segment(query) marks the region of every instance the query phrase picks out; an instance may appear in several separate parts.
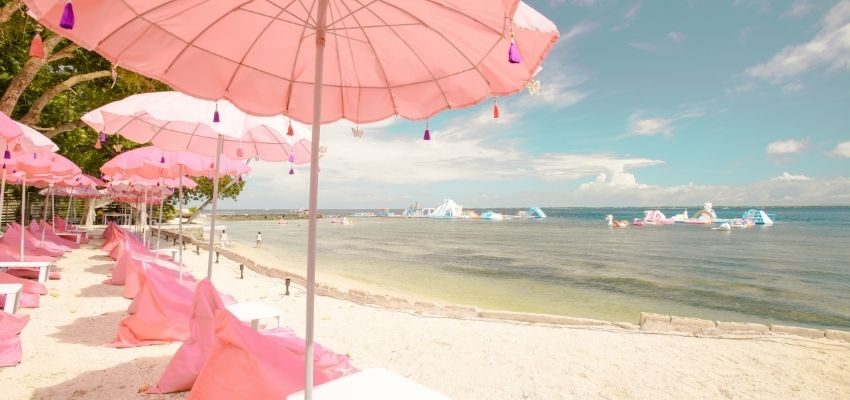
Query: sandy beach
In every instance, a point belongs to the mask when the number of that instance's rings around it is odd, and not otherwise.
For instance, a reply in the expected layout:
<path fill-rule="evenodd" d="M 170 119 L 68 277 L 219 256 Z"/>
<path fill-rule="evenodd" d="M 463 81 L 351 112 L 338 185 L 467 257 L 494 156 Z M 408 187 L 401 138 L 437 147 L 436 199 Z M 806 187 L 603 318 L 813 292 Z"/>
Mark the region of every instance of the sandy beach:
<path fill-rule="evenodd" d="M 424 316 L 409 312 L 389 310 L 322 296 L 317 298 L 317 341 L 339 353 L 348 354 L 357 368 L 384 367 L 457 399 L 744 399 L 844 399 L 850 391 L 850 343 L 827 339 L 810 339 L 784 335 L 700 337 L 687 334 L 650 333 L 612 327 L 571 327 L 477 319 L 458 319 Z M 127 349 L 108 348 L 130 301 L 121 297 L 121 287 L 102 284 L 114 263 L 99 248 L 100 240 L 70 253 L 57 263 L 63 279 L 49 282 L 50 295 L 42 296 L 41 308 L 22 310 L 32 318 L 22 334 L 24 361 L 16 367 L 0 369 L 0 383 L 4 399 L 178 399 L 187 395 L 142 395 L 137 392 L 156 381 L 180 343 Z M 285 311 L 284 323 L 303 334 L 305 289 L 292 285 L 290 296 L 284 296 L 284 282 L 246 270 L 244 279 L 239 279 L 239 265 L 222 257 L 212 279 L 219 290 L 243 301 L 261 301 Z M 207 253 L 185 252 L 185 260 L 195 277 L 205 275 Z"/>

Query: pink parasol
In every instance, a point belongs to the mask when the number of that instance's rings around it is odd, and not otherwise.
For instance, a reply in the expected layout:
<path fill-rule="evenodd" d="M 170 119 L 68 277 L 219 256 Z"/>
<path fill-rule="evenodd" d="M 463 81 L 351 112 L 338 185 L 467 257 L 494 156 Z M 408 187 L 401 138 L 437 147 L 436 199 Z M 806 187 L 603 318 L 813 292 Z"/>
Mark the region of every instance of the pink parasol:
<path fill-rule="evenodd" d="M 102 166 L 101 171 L 104 175 L 127 174 L 133 174 L 147 178 L 154 178 L 158 177 L 182 179 L 183 176 L 207 176 L 213 178 L 215 160 L 211 157 L 188 151 L 166 151 L 154 146 L 147 146 L 125 152 L 117 156 Z M 219 176 L 228 175 L 241 178 L 242 174 L 250 172 L 250 168 L 246 163 L 222 156 L 219 161 Z M 178 260 L 182 263 L 183 237 L 183 220 L 181 215 L 178 221 L 178 235 L 181 244 L 178 248 Z M 178 209 L 183 210 L 183 185 L 178 185 L 179 190 L 178 199 Z M 161 238 L 157 237 L 157 249 Z"/>
<path fill-rule="evenodd" d="M 75 15 L 66 2 L 58 0 L 25 0 L 32 14 L 39 22 L 89 49 L 95 50 L 116 64 L 157 79 L 194 96 L 211 99 L 227 98 L 245 111 L 260 114 L 284 113 L 300 121 L 312 121 L 311 164 L 307 264 L 307 306 L 305 398 L 312 399 L 316 232 L 316 220 L 318 201 L 318 160 L 321 124 L 343 118 L 356 122 L 372 122 L 396 115 L 411 119 L 425 119 L 442 110 L 472 105 L 488 98 L 516 93 L 527 85 L 559 35 L 553 23 L 518 0 L 484 1 L 440 0 L 387 0 L 362 3 L 343 0 L 323 0 L 280 2 L 228 0 L 187 4 L 179 0 L 150 3 L 81 1 Z M 425 139 L 431 139 L 426 128 Z"/>
<path fill-rule="evenodd" d="M 210 101 L 199 99 L 177 92 L 156 92 L 136 95 L 107 104 L 84 115 L 81 119 L 95 130 L 108 134 L 119 134 L 137 143 L 149 143 L 166 151 L 187 151 L 213 157 L 217 154 L 217 142 L 220 136 L 223 142 L 221 154 L 232 159 L 256 158 L 273 162 L 288 161 L 298 164 L 310 162 L 309 141 L 290 136 L 284 136 L 282 132 L 289 132 L 290 122 L 282 117 L 260 117 L 247 114 L 226 100 Z M 214 115 L 220 116 L 216 122 Z"/>

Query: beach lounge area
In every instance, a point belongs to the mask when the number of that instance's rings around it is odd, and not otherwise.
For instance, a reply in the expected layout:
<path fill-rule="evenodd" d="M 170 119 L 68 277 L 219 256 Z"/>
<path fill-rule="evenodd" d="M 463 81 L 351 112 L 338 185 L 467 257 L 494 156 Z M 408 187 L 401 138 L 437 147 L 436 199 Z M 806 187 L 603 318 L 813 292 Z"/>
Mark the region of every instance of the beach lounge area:
<path fill-rule="evenodd" d="M 792 392 L 799 399 L 839 399 L 850 390 L 850 342 L 785 335 L 750 335 L 710 337 L 681 333 L 652 333 L 615 327 L 565 326 L 482 319 L 445 318 L 358 304 L 321 295 L 317 299 L 317 342 L 348 359 L 355 369 L 384 368 L 454 399 L 515 398 L 543 399 L 668 398 L 714 399 L 719 398 L 780 398 Z M 55 263 L 61 279 L 49 281 L 39 307 L 20 310 L 31 319 L 20 335 L 24 353 L 20 365 L 0 370 L 0 383 L 6 399 L 69 399 L 190 398 L 190 391 L 172 394 L 143 394 L 155 385 L 182 342 L 124 348 L 114 347 L 122 320 L 126 319 L 131 301 L 124 296 L 126 287 L 104 283 L 118 263 L 100 248 L 104 242 L 93 232 L 91 242 L 69 252 Z M 281 311 L 281 324 L 300 333 L 304 328 L 304 288 L 292 284 L 289 297 L 284 295 L 284 282 L 245 269 L 241 280 L 239 265 L 223 256 L 215 266 L 215 288 L 241 302 L 260 302 Z M 188 274 L 204 276 L 206 251 L 183 253 Z M 276 328 L 275 318 L 260 320 L 260 329 Z"/>

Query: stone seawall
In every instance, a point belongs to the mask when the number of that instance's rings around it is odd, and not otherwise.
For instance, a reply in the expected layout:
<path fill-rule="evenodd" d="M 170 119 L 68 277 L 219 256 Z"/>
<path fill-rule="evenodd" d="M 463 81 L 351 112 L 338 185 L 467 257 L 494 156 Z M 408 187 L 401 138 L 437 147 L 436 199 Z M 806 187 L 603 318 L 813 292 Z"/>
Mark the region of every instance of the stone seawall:
<path fill-rule="evenodd" d="M 826 330 L 782 325 L 719 321 L 644 312 L 640 313 L 639 325 L 623 322 L 615 322 L 566 316 L 482 309 L 473 306 L 453 305 L 444 305 L 420 301 L 414 302 L 404 298 L 371 293 L 363 290 L 355 289 L 344 290 L 321 283 L 316 283 L 316 295 L 331 297 L 362 305 L 366 305 L 436 317 L 463 319 L 487 319 L 527 323 L 569 326 L 606 327 L 648 332 L 689 334 L 695 336 L 744 335 L 790 335 L 803 338 L 840 340 L 850 342 L 850 332 L 837 330 Z M 306 277 L 257 263 L 250 258 L 231 250 L 217 247 L 217 257 L 225 257 L 257 273 L 277 279 L 290 279 L 292 283 L 304 287 L 306 283 Z M 185 236 L 183 242 L 200 250 L 208 250 L 208 242 Z M 176 242 L 176 232 L 163 230 L 162 238 Z"/>

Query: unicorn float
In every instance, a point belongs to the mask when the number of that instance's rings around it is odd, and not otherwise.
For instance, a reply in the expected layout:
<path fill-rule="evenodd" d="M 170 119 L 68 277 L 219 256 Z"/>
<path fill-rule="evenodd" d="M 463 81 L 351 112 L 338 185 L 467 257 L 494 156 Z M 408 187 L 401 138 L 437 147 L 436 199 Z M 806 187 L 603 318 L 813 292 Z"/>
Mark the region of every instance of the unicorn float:
<path fill-rule="evenodd" d="M 689 224 L 713 224 L 717 217 L 716 213 L 713 209 L 713 206 L 711 202 L 705 202 L 702 209 L 693 214 L 693 217 L 689 219 L 684 221 L 684 223 Z"/>
<path fill-rule="evenodd" d="M 618 228 L 625 227 L 629 225 L 628 221 L 624 220 L 614 220 L 614 218 L 612 214 L 608 214 L 605 218 L 608 226 L 614 228 Z"/>
<path fill-rule="evenodd" d="M 675 221 L 671 218 L 667 218 L 664 213 L 659 210 L 645 210 L 643 219 L 635 218 L 633 221 L 633 225 L 641 226 L 644 225 L 666 225 L 673 224 Z"/>

